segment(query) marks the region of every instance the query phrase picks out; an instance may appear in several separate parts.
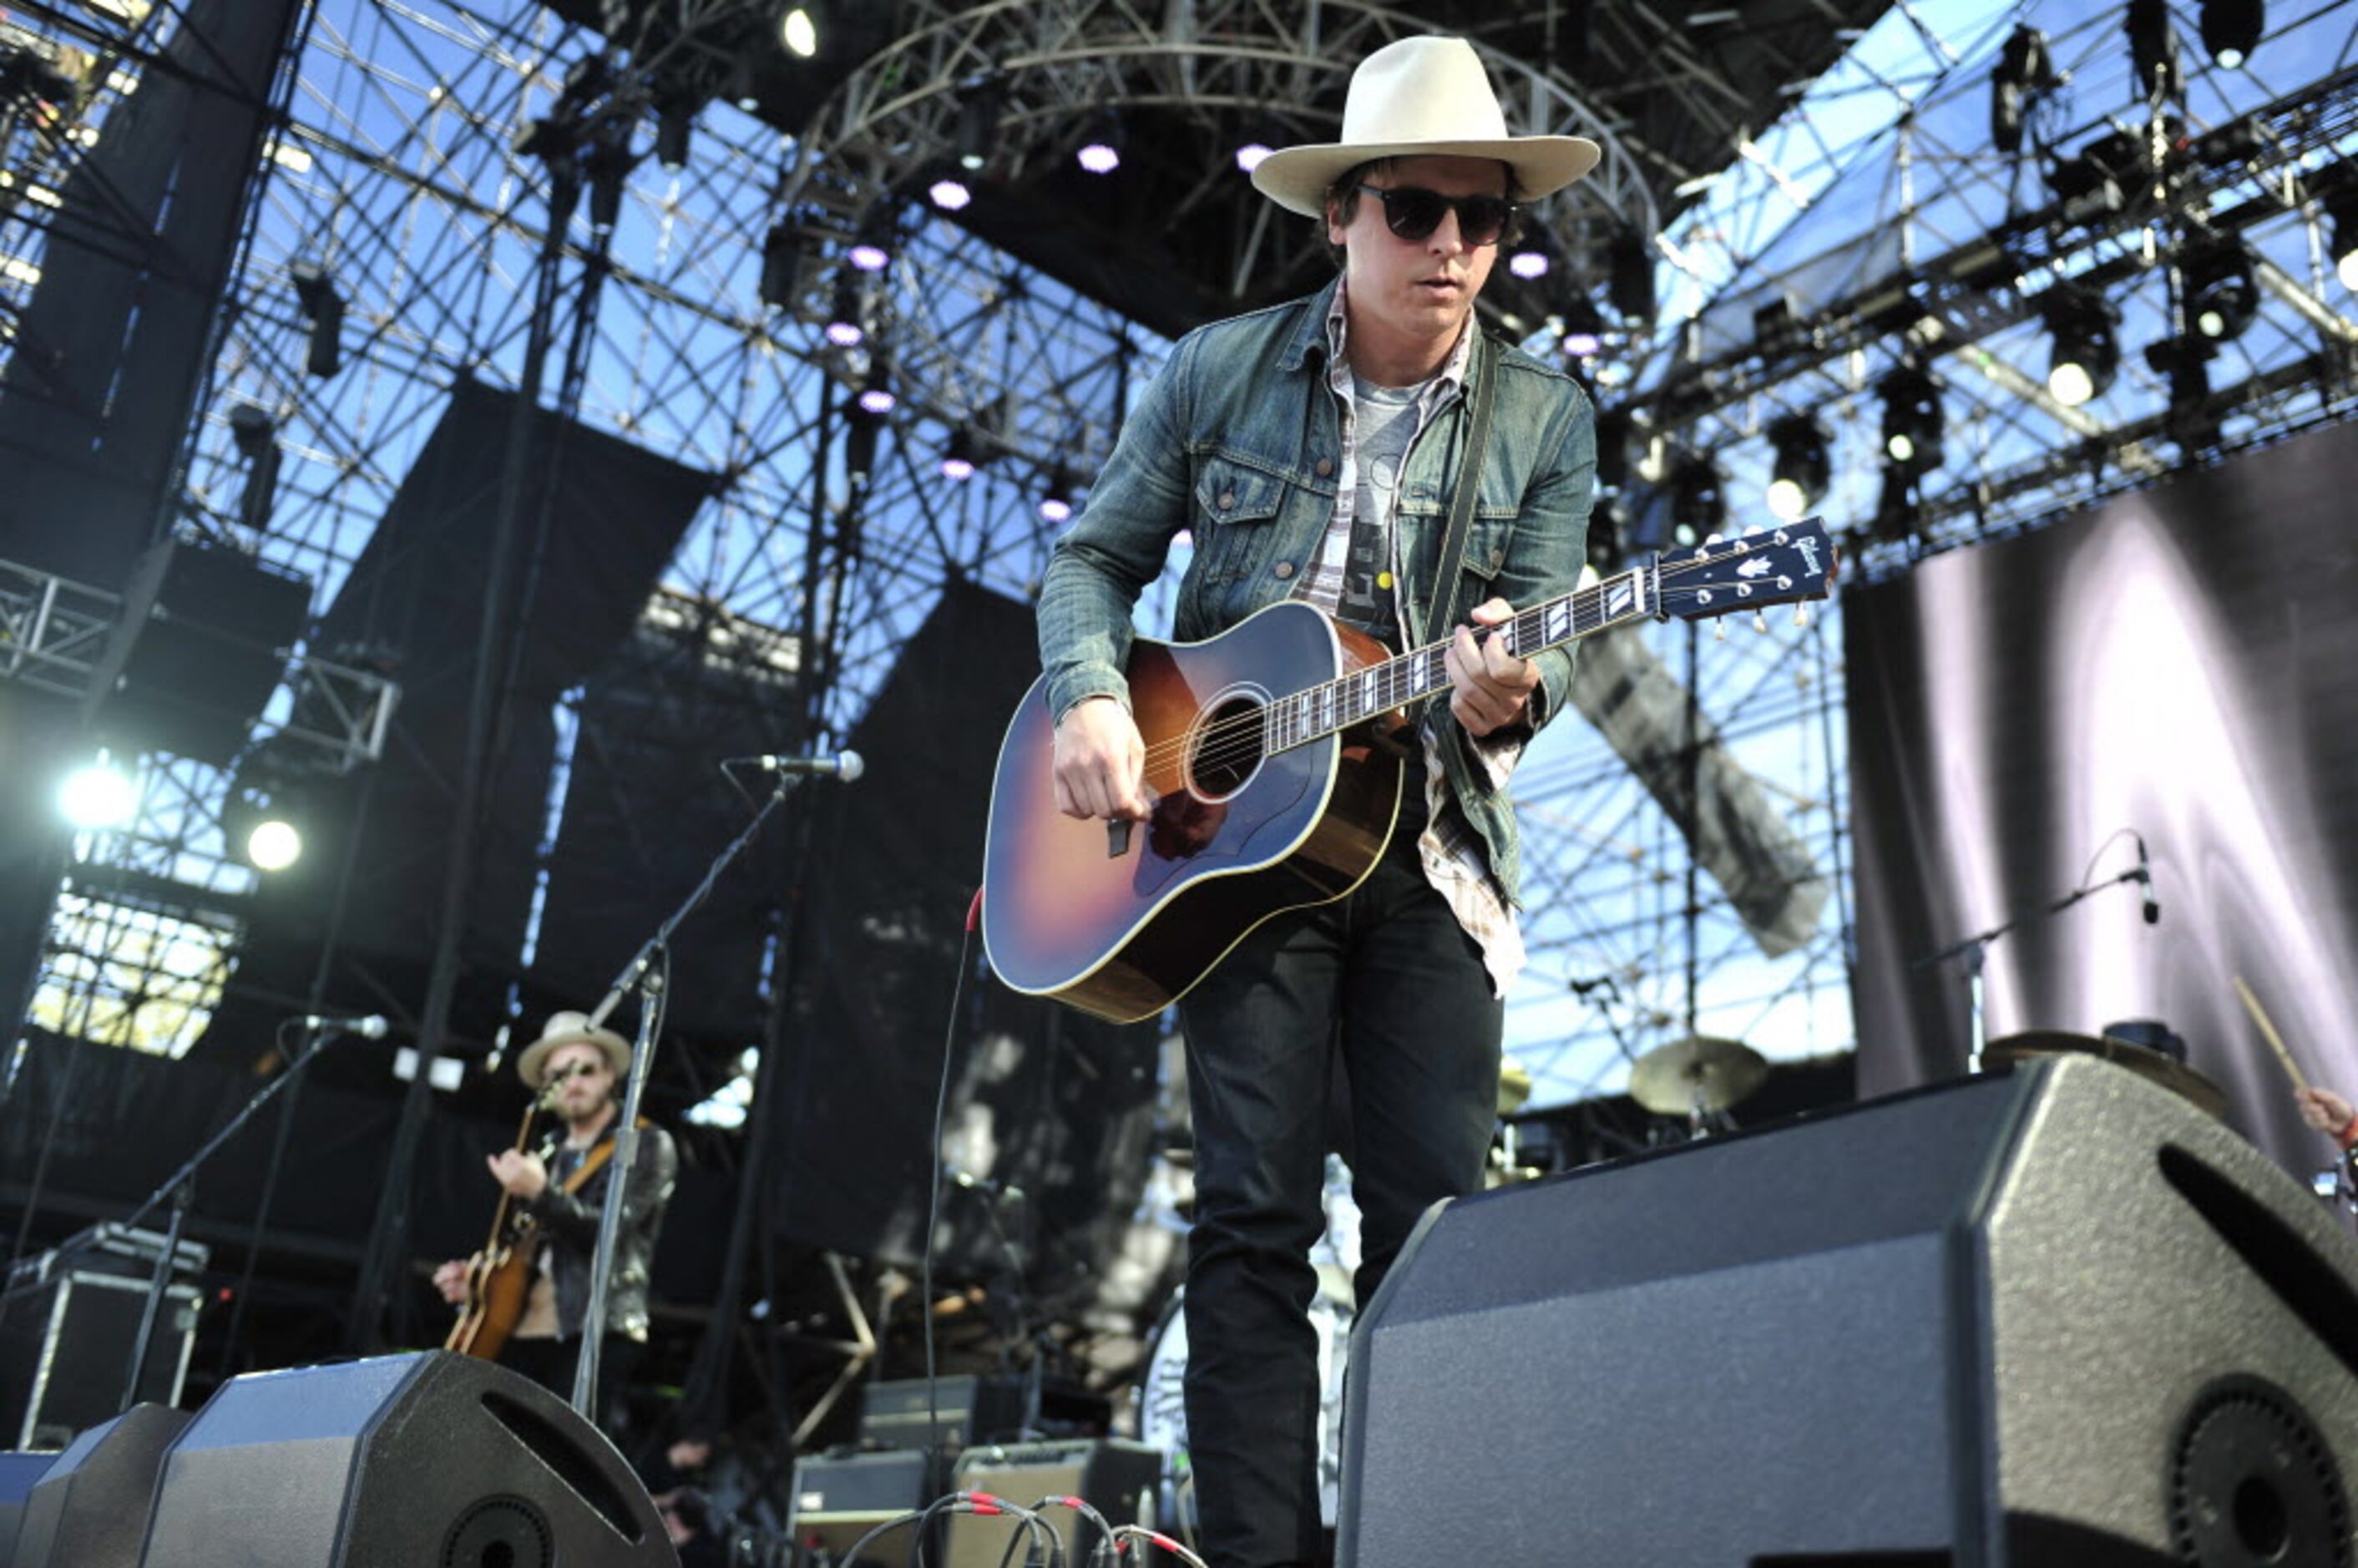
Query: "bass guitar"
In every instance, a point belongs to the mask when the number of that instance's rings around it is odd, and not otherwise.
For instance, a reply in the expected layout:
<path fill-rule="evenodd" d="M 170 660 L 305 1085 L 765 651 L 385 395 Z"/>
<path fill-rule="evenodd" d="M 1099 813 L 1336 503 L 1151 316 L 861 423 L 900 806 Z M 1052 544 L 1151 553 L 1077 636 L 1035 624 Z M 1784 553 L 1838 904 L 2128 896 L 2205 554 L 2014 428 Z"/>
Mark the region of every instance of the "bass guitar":
<path fill-rule="evenodd" d="M 1304 603 L 1285 600 L 1200 643 L 1135 640 L 1127 675 L 1153 809 L 1141 825 L 1065 817 L 1054 804 L 1054 721 L 1037 681 L 1011 721 L 997 762 L 987 831 L 982 932 L 991 968 L 1015 991 L 1054 998 L 1116 1023 L 1151 1018 L 1184 994 L 1252 928 L 1278 913 L 1340 898 L 1371 871 L 1388 842 L 1401 795 L 1411 707 L 1450 687 L 1441 642 L 1399 655 Z M 1521 658 L 1645 618 L 1699 620 L 1828 596 L 1838 557 L 1821 521 L 1816 519 L 1665 553 L 1588 588 L 1527 608 L 1488 633 Z"/>

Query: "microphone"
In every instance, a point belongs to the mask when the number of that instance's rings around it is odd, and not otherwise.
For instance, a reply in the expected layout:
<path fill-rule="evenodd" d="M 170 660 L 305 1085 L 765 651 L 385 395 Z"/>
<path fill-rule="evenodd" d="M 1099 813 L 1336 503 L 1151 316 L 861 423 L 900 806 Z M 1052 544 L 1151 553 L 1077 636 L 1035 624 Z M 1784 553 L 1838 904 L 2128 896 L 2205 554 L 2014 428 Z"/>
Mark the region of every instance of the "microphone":
<path fill-rule="evenodd" d="M 2140 834 L 2132 833 L 2136 850 L 2138 866 L 2135 875 L 2141 887 L 2143 920 L 2149 925 L 2158 923 L 2159 909 L 2156 896 L 2145 842 Z"/>
<path fill-rule="evenodd" d="M 382 1015 L 353 1016 L 302 1015 L 298 1022 L 308 1031 L 331 1030 L 345 1032 L 371 1040 L 381 1040 L 386 1037 L 390 1030 L 389 1021 Z"/>
<path fill-rule="evenodd" d="M 766 754 L 726 759 L 723 767 L 745 767 L 763 772 L 799 776 L 836 776 L 847 783 L 855 781 L 864 774 L 864 761 L 858 752 L 847 750 L 833 757 Z"/>

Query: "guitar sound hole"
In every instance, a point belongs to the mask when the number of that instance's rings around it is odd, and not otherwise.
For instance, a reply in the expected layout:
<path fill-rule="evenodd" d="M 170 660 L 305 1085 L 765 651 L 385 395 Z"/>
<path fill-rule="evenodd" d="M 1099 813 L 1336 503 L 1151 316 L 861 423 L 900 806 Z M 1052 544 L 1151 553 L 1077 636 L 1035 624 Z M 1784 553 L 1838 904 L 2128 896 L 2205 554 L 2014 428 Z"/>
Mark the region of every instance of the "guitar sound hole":
<path fill-rule="evenodd" d="M 1238 697 L 1214 706 L 1195 728 L 1190 770 L 1191 781 L 1198 794 L 1217 799 L 1235 793 L 1251 777 L 1261 761 L 1262 728 L 1260 704 Z"/>

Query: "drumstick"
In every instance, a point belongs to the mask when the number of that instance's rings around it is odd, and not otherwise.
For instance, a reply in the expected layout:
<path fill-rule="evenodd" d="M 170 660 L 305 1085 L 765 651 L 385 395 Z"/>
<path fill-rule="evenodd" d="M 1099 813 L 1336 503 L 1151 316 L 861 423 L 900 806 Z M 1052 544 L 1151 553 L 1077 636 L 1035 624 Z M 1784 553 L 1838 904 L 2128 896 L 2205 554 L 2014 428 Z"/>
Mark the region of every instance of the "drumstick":
<path fill-rule="evenodd" d="M 2309 1087 L 2299 1065 L 2288 1050 L 2260 1003 L 2243 978 L 2239 975 L 2234 978 L 2235 987 L 2245 1008 L 2279 1060 L 2297 1090 L 2306 1091 Z"/>

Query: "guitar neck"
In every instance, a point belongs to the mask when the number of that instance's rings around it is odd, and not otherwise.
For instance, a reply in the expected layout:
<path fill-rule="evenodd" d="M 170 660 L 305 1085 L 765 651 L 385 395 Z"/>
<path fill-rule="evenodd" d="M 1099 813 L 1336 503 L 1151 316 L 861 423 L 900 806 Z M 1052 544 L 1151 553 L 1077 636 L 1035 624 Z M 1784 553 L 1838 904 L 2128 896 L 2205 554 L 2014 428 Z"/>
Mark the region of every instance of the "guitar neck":
<path fill-rule="evenodd" d="M 1265 750 L 1273 752 L 1313 742 L 1376 716 L 1450 689 L 1445 656 L 1449 643 L 1434 643 L 1337 679 L 1315 685 L 1271 702 L 1264 711 Z M 1524 658 L 1660 612 L 1660 567 L 1650 563 L 1520 611 L 1489 633 L 1517 657 Z"/>

